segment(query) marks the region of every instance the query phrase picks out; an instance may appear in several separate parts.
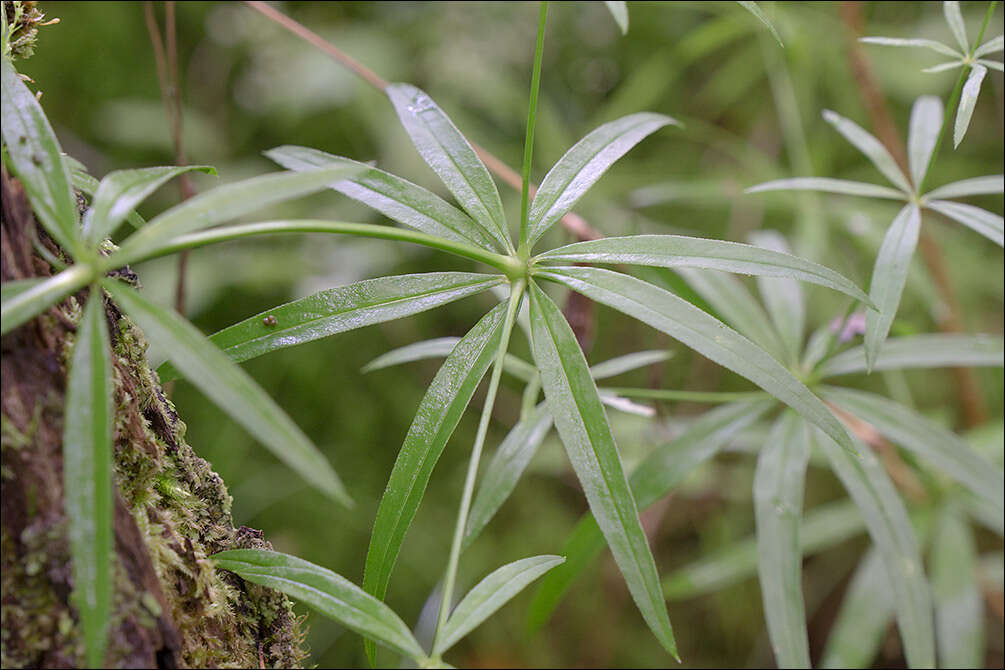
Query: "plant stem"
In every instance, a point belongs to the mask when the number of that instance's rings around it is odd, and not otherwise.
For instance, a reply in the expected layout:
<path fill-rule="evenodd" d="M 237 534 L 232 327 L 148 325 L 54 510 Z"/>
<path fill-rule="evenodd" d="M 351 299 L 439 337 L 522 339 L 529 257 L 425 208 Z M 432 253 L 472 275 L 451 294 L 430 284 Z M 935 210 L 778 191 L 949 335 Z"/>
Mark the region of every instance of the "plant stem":
<path fill-rule="evenodd" d="M 439 659 L 437 647 L 449 614 L 455 583 L 460 553 L 466 527 L 481 455 L 503 368 L 504 359 L 525 287 L 524 280 L 520 279 L 513 283 L 500 341 L 469 463 L 445 577 L 437 625 L 433 645 L 433 659 Z"/>
<path fill-rule="evenodd" d="M 944 119 L 939 136 L 923 177 L 916 186 L 918 195 L 922 195 L 924 184 L 940 152 L 941 147 L 960 97 L 965 82 L 968 76 L 969 68 L 963 68 L 961 72 L 945 110 Z M 983 23 L 968 55 L 971 58 L 979 45 L 998 2 L 994 0 L 989 6 Z"/>
<path fill-rule="evenodd" d="M 547 1 L 542 1 L 540 5 L 540 13 L 532 76 L 522 171 L 520 228 L 518 256 L 524 258 L 530 253 L 527 247 L 529 222 L 528 218 L 530 177 L 533 149 L 533 145 L 543 52 L 544 37 L 547 15 Z"/>

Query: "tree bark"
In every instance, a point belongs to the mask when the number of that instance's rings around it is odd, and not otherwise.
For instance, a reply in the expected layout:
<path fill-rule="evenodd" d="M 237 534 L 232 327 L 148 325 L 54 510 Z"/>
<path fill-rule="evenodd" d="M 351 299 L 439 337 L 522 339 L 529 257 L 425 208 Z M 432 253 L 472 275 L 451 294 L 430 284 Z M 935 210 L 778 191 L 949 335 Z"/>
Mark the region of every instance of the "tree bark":
<path fill-rule="evenodd" d="M 229 495 L 223 481 L 184 440 L 185 427 L 146 361 L 144 334 L 106 298 L 106 312 L 114 353 L 115 401 L 114 461 L 116 488 L 115 512 L 114 593 L 106 667 L 298 667 L 306 655 L 299 624 L 289 600 L 278 592 L 247 583 L 230 573 L 215 570 L 207 557 L 221 550 L 237 548 L 271 548 L 259 530 L 233 527 Z M 0 524 L 0 563 L 2 587 L 2 667 L 79 667 L 85 663 L 82 634 L 70 596 L 73 590 L 62 480 L 63 407 L 70 350 L 86 292 L 70 297 L 2 338 L 2 520 Z M 2 176 L 2 281 L 49 276 L 54 270 L 35 250 L 41 244 L 58 257 L 61 252 L 37 224 L 21 184 L 4 170 Z"/>

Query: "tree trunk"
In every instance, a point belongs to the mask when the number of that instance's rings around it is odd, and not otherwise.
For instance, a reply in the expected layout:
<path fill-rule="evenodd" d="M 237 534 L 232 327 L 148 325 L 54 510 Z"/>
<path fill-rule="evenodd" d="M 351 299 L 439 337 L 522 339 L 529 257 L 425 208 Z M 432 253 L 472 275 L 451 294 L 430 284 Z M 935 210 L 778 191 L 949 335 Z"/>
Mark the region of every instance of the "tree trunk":
<path fill-rule="evenodd" d="M 229 495 L 223 481 L 184 440 L 185 428 L 145 359 L 146 342 L 141 331 L 106 298 L 106 313 L 114 351 L 115 405 L 114 461 L 116 488 L 115 511 L 114 594 L 105 664 L 109 667 L 298 667 L 305 656 L 301 632 L 290 601 L 278 592 L 244 582 L 229 572 L 216 571 L 207 556 L 229 548 L 271 548 L 259 530 L 233 527 Z M 63 408 L 70 348 L 86 294 L 82 291 L 2 337 L 2 520 L 0 524 L 0 568 L 2 572 L 2 667 L 76 667 L 85 664 L 82 634 L 70 596 L 73 589 L 62 481 Z M 36 223 L 21 184 L 2 171 L 2 281 L 49 276 L 54 270 L 35 250 L 41 244 L 58 258 L 61 252 Z"/>

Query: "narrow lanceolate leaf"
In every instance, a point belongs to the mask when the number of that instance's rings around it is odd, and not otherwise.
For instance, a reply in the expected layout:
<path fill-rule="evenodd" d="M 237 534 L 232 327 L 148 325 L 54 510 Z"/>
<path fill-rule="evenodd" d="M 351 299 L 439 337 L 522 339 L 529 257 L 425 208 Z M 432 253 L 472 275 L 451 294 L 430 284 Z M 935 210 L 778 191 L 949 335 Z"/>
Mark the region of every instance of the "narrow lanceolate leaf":
<path fill-rule="evenodd" d="M 757 573 L 758 554 L 756 538 L 751 537 L 709 555 L 668 575 L 663 581 L 665 594 L 671 600 L 687 599 L 714 592 L 753 576 Z M 805 514 L 800 529 L 800 546 L 804 557 L 826 550 L 862 532 L 864 527 L 860 513 L 851 501 L 844 500 L 813 508 Z"/>
<path fill-rule="evenodd" d="M 362 368 L 361 372 L 366 373 L 411 362 L 433 358 L 444 358 L 449 355 L 459 341 L 460 337 L 445 337 L 426 340 L 394 349 L 372 360 Z"/>
<path fill-rule="evenodd" d="M 107 280 L 102 283 L 119 305 L 166 354 L 168 359 L 180 373 L 272 452 L 281 461 L 334 500 L 347 505 L 353 504 L 342 483 L 329 463 L 297 426 L 250 377 L 183 318 L 148 301 L 133 289 L 117 281 Z"/>
<path fill-rule="evenodd" d="M 627 34 L 629 27 L 629 16 L 626 2 L 622 1 L 609 0 L 605 0 L 605 4 L 618 26 L 623 35 Z"/>
<path fill-rule="evenodd" d="M 565 561 L 564 556 L 542 555 L 516 561 L 497 569 L 472 588 L 451 614 L 439 637 L 440 641 L 433 651 L 434 655 L 442 654 L 514 597 L 534 580 Z"/>
<path fill-rule="evenodd" d="M 326 290 L 276 307 L 244 320 L 212 335 L 209 339 L 232 360 L 239 362 L 258 357 L 277 350 L 301 344 L 351 330 L 416 314 L 483 291 L 504 281 L 501 276 L 456 272 L 443 272 L 383 277 Z M 177 372 L 170 367 L 164 366 L 159 372 L 164 380 L 173 378 Z"/>
<path fill-rule="evenodd" d="M 808 190 L 869 197 L 903 200 L 905 196 L 903 192 L 889 187 L 863 182 L 829 178 L 805 177 L 776 180 L 753 186 L 744 191 L 749 194 L 769 191 L 786 190 Z"/>
<path fill-rule="evenodd" d="M 889 152 L 881 142 L 854 122 L 830 110 L 824 110 L 823 115 L 824 119 L 829 123 L 860 151 L 896 186 L 906 193 L 912 193 L 912 187 Z"/>
<path fill-rule="evenodd" d="M 726 273 L 709 272 L 688 268 L 677 268 L 676 272 L 700 297 L 704 299 L 719 317 L 779 361 L 786 361 L 786 350 L 781 338 L 764 309 L 740 280 Z"/>
<path fill-rule="evenodd" d="M 698 467 L 712 458 L 737 434 L 755 421 L 773 406 L 774 402 L 743 402 L 719 407 L 704 414 L 677 438 L 656 448 L 633 472 L 629 481 L 639 508 L 645 509 L 670 492 Z M 569 588 L 604 548 L 604 538 L 593 516 L 587 513 L 580 521 L 565 542 L 561 554 L 567 557 L 567 562 L 547 575 L 538 588 L 528 613 L 528 626 L 535 631 L 548 620 Z"/>
<path fill-rule="evenodd" d="M 984 504 L 997 511 L 998 518 L 1005 518 L 1005 472 L 983 457 L 962 439 L 909 408 L 882 396 L 863 391 L 825 387 L 824 397 L 858 418 L 867 422 L 891 441 L 916 453 L 931 464 L 963 485 L 980 498 Z"/>
<path fill-rule="evenodd" d="M 0 304 L 4 304 L 14 299 L 23 293 L 41 284 L 44 280 L 40 278 L 30 278 L 32 279 L 15 280 L 4 282 L 0 286 Z"/>
<path fill-rule="evenodd" d="M 941 186 L 925 194 L 925 199 L 938 199 L 962 197 L 985 194 L 1000 194 L 1005 193 L 1005 175 L 991 175 L 962 180 Z"/>
<path fill-rule="evenodd" d="M 113 539 L 112 523 L 114 499 L 112 455 L 113 423 L 113 387 L 110 344 L 106 324 L 103 293 L 93 287 L 78 328 L 67 384 L 63 445 L 63 463 L 66 511 L 68 519 L 75 603 L 83 626 L 88 667 L 103 667 L 112 597 Z"/>
<path fill-rule="evenodd" d="M 363 586 L 365 591 L 380 599 L 384 597 L 401 544 L 419 506 L 434 467 L 483 376 L 496 355 L 499 346 L 503 321 L 506 314 L 506 303 L 501 303 L 492 310 L 461 339 L 435 376 L 418 408 L 395 463 L 377 513 L 367 555 Z"/>
<path fill-rule="evenodd" d="M 845 593 L 840 609 L 827 641 L 820 667 L 830 669 L 871 667 L 885 636 L 888 626 L 894 615 L 894 598 L 880 552 L 873 546 L 866 553 L 860 562 Z"/>
<path fill-rule="evenodd" d="M 925 203 L 925 207 L 938 212 L 968 227 L 1001 246 L 1005 246 L 1005 219 L 1001 216 L 975 206 L 943 200 L 935 200 Z"/>
<path fill-rule="evenodd" d="M 91 207 L 86 216 L 83 224 L 85 237 L 92 243 L 99 242 L 112 233 L 116 228 L 142 201 L 168 181 L 181 174 L 191 171 L 198 171 L 216 175 L 216 170 L 210 166 L 182 166 L 180 167 L 155 167 L 111 172 L 101 180 L 91 202 Z"/>
<path fill-rule="evenodd" d="M 989 68 L 994 69 L 1000 72 L 1005 72 L 1005 64 L 999 61 L 994 61 L 986 59 L 979 59 L 977 63 L 985 67 Z"/>
<path fill-rule="evenodd" d="M 546 404 L 542 403 L 527 417 L 516 424 L 496 450 L 486 470 L 471 508 L 465 533 L 463 549 L 469 547 L 480 534 L 512 492 L 552 425 L 552 419 Z"/>
<path fill-rule="evenodd" d="M 0 333 L 5 334 L 24 323 L 71 293 L 87 285 L 92 279 L 93 272 L 84 265 L 78 264 L 44 280 L 27 280 L 5 283 L 4 293 L 0 307 Z"/>
<path fill-rule="evenodd" d="M 513 250 L 498 190 L 490 174 L 472 147 L 447 116 L 425 92 L 409 84 L 391 84 L 386 90 L 404 128 L 422 157 L 436 173 L 466 211 L 498 244 L 500 250 Z"/>
<path fill-rule="evenodd" d="M 790 254 L 746 244 L 672 235 L 638 235 L 587 241 L 566 245 L 541 254 L 535 258 L 534 262 L 626 264 L 673 268 L 690 267 L 769 277 L 778 277 L 810 282 L 831 288 L 864 302 L 868 302 L 867 295 L 852 282 L 833 270 Z"/>
<path fill-rule="evenodd" d="M 913 105 L 910 121 L 908 137 L 908 154 L 910 170 L 912 181 L 916 188 L 920 187 L 924 179 L 943 124 L 943 107 L 940 99 L 933 96 L 920 96 Z"/>
<path fill-rule="evenodd" d="M 79 237 L 78 214 L 70 183 L 69 174 L 62 159 L 59 143 L 38 101 L 17 74 L 9 60 L 4 59 L 2 65 L 2 112 L 2 136 L 13 170 L 23 184 L 34 211 L 47 232 L 68 251 L 74 251 L 74 243 Z"/>
<path fill-rule="evenodd" d="M 1005 36 L 1000 35 L 994 38 L 993 38 L 977 48 L 974 53 L 974 58 L 980 58 L 986 55 L 1005 50 Z"/>
<path fill-rule="evenodd" d="M 664 361 L 672 357 L 673 352 L 662 350 L 653 350 L 636 352 L 613 358 L 593 365 L 590 369 L 591 374 L 595 380 L 610 378 L 636 369 Z"/>
<path fill-rule="evenodd" d="M 874 370 L 910 369 L 915 368 L 997 366 L 1005 366 L 1005 340 L 1000 337 L 985 335 L 927 334 L 887 339 L 881 347 L 873 367 Z M 825 377 L 867 372 L 864 346 L 858 346 L 842 352 L 824 362 L 818 370 L 819 377 Z"/>
<path fill-rule="evenodd" d="M 638 510 L 623 469 L 604 409 L 574 334 L 558 307 L 536 284 L 531 284 L 530 298 L 534 356 L 540 370 L 542 385 L 557 429 L 593 512 L 632 595 L 648 625 L 665 649 L 676 657 L 676 648 L 654 561 L 638 516 Z"/>
<path fill-rule="evenodd" d="M 557 268 L 551 271 L 537 273 L 541 278 L 557 282 L 639 320 L 667 334 L 721 365 L 745 377 L 794 409 L 806 419 L 823 430 L 851 452 L 856 451 L 846 431 L 822 402 L 784 367 L 762 349 L 718 320 L 671 293 L 630 276 L 601 269 L 577 268 Z"/>
<path fill-rule="evenodd" d="M 987 73 L 987 68 L 979 64 L 974 64 L 962 90 L 954 127 L 954 148 L 958 146 L 964 137 L 969 127 L 970 123 L 984 77 Z"/>
<path fill-rule="evenodd" d="M 300 173 L 288 172 L 265 175 L 217 187 L 196 196 L 154 218 L 122 244 L 120 250 L 113 255 L 109 262 L 120 266 L 143 258 L 174 238 L 192 232 L 259 210 L 267 206 L 321 190 L 331 183 L 358 173 L 361 169 L 354 165 L 344 165 Z"/>
<path fill-rule="evenodd" d="M 960 8 L 959 3 L 955 1 L 947 1 L 943 3 L 944 15 L 947 22 L 960 50 L 964 53 L 968 53 L 970 48 L 966 34 L 965 25 Z"/>
<path fill-rule="evenodd" d="M 934 40 L 922 39 L 912 39 L 881 37 L 864 37 L 859 39 L 860 42 L 879 45 L 899 47 L 911 47 L 926 48 L 941 54 L 961 59 L 965 56 L 964 55 L 948 46 Z"/>
<path fill-rule="evenodd" d="M 783 42 L 778 32 L 766 15 L 756 2 L 745 0 L 736 0 L 738 4 L 749 12 L 759 20 L 770 32 L 778 44 L 784 48 Z"/>
<path fill-rule="evenodd" d="M 772 647 L 778 667 L 795 668 L 809 668 L 810 664 L 801 575 L 802 557 L 799 529 L 802 514 L 804 479 L 809 456 L 809 446 L 803 422 L 793 412 L 786 412 L 776 423 L 758 458 L 753 488 L 757 529 L 758 567 L 765 616 Z"/>
<path fill-rule="evenodd" d="M 358 165 L 363 171 L 354 177 L 331 184 L 331 188 L 378 211 L 394 221 L 426 233 L 487 248 L 494 247 L 493 238 L 467 215 L 426 189 L 377 168 L 310 148 L 295 146 L 282 146 L 264 152 L 266 156 L 287 169 L 298 171 L 310 170 L 341 162 Z"/>
<path fill-rule="evenodd" d="M 859 445 L 858 457 L 839 447 L 831 440 L 822 436 L 817 441 L 830 462 L 833 469 L 858 507 L 874 544 L 878 549 L 885 567 L 887 579 L 893 593 L 898 624 L 908 665 L 913 668 L 935 668 L 934 632 L 931 600 L 917 541 L 905 508 L 886 472 L 874 454 L 863 445 Z"/>
<path fill-rule="evenodd" d="M 896 314 L 907 277 L 909 266 L 917 244 L 921 222 L 920 211 L 916 205 L 907 205 L 901 210 L 888 229 L 877 255 L 870 286 L 870 297 L 879 311 L 867 311 L 866 318 L 865 350 L 868 368 L 872 368 Z"/>
<path fill-rule="evenodd" d="M 977 554 L 973 534 L 968 524 L 950 506 L 941 515 L 932 547 L 932 584 L 935 613 L 939 666 L 947 668 L 983 668 L 985 647 L 983 600 L 976 570 Z"/>
<path fill-rule="evenodd" d="M 426 656 L 406 624 L 387 606 L 338 574 L 310 562 L 282 553 L 262 550 L 238 549 L 215 554 L 212 559 L 218 568 L 231 571 L 248 581 L 278 590 L 303 603 L 325 616 L 416 661 L 422 661 Z"/>
<path fill-rule="evenodd" d="M 797 362 L 802 350 L 805 323 L 805 303 L 803 291 L 799 282 L 790 277 L 778 278 L 759 276 L 757 279 L 758 289 L 762 299 L 789 355 L 788 361 Z M 765 249 L 781 253 L 790 254 L 790 249 L 784 237 L 775 231 L 762 230 L 751 233 L 749 237 L 754 244 Z"/>
<path fill-rule="evenodd" d="M 660 128 L 669 124 L 680 125 L 673 119 L 663 115 L 651 113 L 637 113 L 605 124 L 592 131 L 570 149 L 551 169 L 545 177 L 535 195 L 529 214 L 528 248 L 532 246 L 551 226 L 568 213 L 585 192 L 601 177 L 612 164 L 643 139 Z"/>

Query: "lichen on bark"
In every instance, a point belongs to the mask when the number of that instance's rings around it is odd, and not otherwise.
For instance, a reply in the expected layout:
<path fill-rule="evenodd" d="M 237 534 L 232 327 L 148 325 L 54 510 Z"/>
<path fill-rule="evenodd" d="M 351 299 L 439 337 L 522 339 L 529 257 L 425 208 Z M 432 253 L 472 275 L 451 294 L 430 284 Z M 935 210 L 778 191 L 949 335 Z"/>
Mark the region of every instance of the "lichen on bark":
<path fill-rule="evenodd" d="M 106 663 L 108 667 L 298 667 L 306 656 L 300 626 L 289 600 L 278 592 L 244 582 L 231 573 L 216 570 L 207 556 L 229 548 L 271 548 L 259 530 L 233 527 L 230 496 L 223 481 L 185 440 L 185 427 L 146 360 L 147 344 L 142 332 L 106 298 L 106 310 L 114 353 L 115 399 L 115 590 Z M 2 593 L 2 633 L 0 659 L 3 667 L 75 667 L 84 664 L 82 637 L 70 597 L 72 587 L 66 517 L 63 510 L 61 440 L 66 372 L 76 324 L 85 296 L 82 291 L 2 337 L 2 522 L 0 526 L 0 561 Z M 43 243 L 53 255 L 60 251 L 36 224 L 20 183 L 3 171 L 2 276 L 4 281 L 50 275 L 53 271 L 32 246 Z"/>

